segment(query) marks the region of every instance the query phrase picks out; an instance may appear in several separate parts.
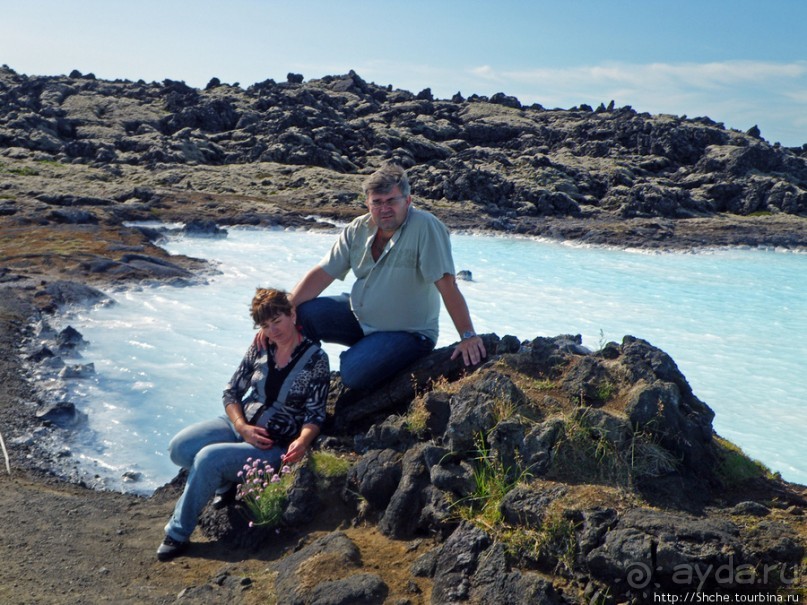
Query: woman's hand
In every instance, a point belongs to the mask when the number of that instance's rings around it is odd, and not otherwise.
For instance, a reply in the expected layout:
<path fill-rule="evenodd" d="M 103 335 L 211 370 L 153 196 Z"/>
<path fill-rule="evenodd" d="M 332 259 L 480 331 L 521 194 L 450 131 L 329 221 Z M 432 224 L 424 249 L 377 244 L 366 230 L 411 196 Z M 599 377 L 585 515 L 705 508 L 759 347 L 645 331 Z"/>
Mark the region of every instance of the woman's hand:
<path fill-rule="evenodd" d="M 281 457 L 282 462 L 289 465 L 297 462 L 304 457 L 308 448 L 307 442 L 303 438 L 299 438 L 291 442 L 285 455 Z"/>
<path fill-rule="evenodd" d="M 269 437 L 268 432 L 264 428 L 247 424 L 242 422 L 243 423 L 239 423 L 238 431 L 245 442 L 260 449 L 269 449 L 274 445 L 274 441 Z"/>
<path fill-rule="evenodd" d="M 256 334 L 253 340 L 253 343 L 259 352 L 263 352 L 268 350 L 269 346 L 269 341 L 263 331 L 263 329 L 259 329 Z"/>

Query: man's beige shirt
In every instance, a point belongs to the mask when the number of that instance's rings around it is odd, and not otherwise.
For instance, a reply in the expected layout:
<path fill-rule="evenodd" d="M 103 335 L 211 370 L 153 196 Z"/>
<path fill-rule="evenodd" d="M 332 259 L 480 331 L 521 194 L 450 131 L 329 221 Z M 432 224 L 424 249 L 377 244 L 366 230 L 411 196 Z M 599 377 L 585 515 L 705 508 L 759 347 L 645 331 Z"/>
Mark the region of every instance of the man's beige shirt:
<path fill-rule="evenodd" d="M 433 214 L 410 207 L 406 220 L 389 241 L 378 260 L 373 260 L 371 248 L 377 229 L 369 213 L 354 220 L 344 229 L 330 251 L 320 262 L 320 266 L 333 278 L 343 280 L 351 269 L 357 278 L 350 295 L 351 307 L 365 334 L 380 331 L 405 331 L 419 333 L 437 342 L 440 305 L 440 295 L 434 283 L 445 275 L 455 273 L 448 230 Z"/>

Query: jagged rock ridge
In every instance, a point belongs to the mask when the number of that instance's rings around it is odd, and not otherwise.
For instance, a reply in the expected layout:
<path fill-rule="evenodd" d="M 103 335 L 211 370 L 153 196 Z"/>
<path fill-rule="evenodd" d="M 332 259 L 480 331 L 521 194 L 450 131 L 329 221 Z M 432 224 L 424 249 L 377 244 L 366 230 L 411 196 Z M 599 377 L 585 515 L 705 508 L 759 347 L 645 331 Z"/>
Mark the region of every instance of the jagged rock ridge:
<path fill-rule="evenodd" d="M 431 201 L 464 204 L 487 219 L 484 226 L 527 233 L 540 232 L 541 217 L 655 217 L 673 219 L 733 214 L 776 213 L 807 215 L 807 167 L 803 149 L 789 149 L 767 143 L 752 129 L 750 134 L 727 129 L 710 119 L 639 113 L 629 107 L 546 109 L 538 105 L 523 107 L 517 99 L 504 95 L 436 100 L 428 89 L 417 94 L 368 83 L 354 73 L 303 82 L 300 76 L 279 84 L 269 79 L 244 89 L 213 81 L 202 91 L 170 79 L 159 83 L 99 80 L 76 72 L 67 77 L 27 77 L 5 67 L 0 70 L 0 145 L 17 155 L 102 166 L 239 165 L 264 162 L 314 167 L 345 174 L 362 173 L 385 159 L 395 158 L 411 169 L 418 196 Z"/>

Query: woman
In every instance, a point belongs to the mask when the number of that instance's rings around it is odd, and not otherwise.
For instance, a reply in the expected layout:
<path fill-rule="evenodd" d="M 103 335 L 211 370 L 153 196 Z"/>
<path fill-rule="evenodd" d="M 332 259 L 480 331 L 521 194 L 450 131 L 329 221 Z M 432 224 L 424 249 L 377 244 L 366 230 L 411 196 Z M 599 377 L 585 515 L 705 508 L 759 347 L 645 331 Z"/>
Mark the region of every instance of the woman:
<path fill-rule="evenodd" d="M 296 313 L 285 291 L 258 288 L 251 305 L 252 318 L 270 344 L 268 350 L 259 350 L 253 342 L 224 391 L 223 400 L 226 415 L 215 420 L 198 423 L 180 431 L 168 445 L 173 463 L 189 470 L 186 486 L 165 529 L 165 539 L 156 552 L 160 561 L 171 560 L 186 549 L 200 512 L 216 492 L 220 494 L 233 484 L 248 458 L 261 458 L 275 468 L 300 461 L 319 432 L 324 421 L 330 374 L 327 354 L 314 343 L 302 335 L 296 325 Z"/>

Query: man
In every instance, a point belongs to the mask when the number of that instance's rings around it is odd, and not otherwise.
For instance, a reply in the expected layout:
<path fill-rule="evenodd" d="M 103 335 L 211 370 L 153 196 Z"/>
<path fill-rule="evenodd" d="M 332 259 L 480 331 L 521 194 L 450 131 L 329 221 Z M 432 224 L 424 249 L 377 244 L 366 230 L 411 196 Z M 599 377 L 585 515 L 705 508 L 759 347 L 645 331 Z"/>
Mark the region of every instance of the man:
<path fill-rule="evenodd" d="M 389 163 L 368 177 L 363 188 L 369 212 L 353 221 L 344 229 L 328 254 L 292 290 L 291 297 L 304 333 L 313 340 L 339 343 L 350 347 L 340 355 L 340 371 L 343 384 L 351 389 L 368 389 L 389 378 L 433 349 L 437 339 L 441 298 L 461 338 L 452 355 L 452 359 L 462 356 L 465 365 L 476 365 L 486 354 L 482 339 L 476 335 L 465 299 L 457 286 L 448 230 L 435 216 L 413 207 L 407 175 L 401 166 Z M 342 280 L 351 269 L 357 277 L 350 296 L 318 297 L 336 279 Z"/>

